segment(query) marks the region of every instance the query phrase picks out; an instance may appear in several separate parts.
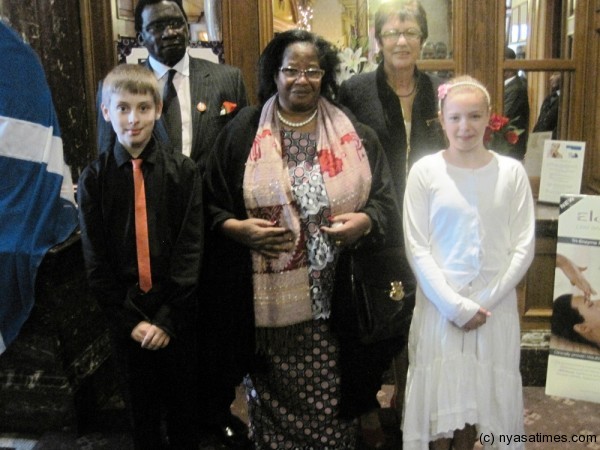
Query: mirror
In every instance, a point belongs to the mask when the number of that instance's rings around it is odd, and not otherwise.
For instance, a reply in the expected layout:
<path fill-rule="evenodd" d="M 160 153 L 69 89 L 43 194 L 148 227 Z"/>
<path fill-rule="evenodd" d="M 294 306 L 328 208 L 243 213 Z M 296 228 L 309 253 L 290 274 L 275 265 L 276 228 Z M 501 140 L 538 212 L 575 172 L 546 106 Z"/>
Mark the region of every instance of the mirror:
<path fill-rule="evenodd" d="M 567 133 L 570 117 L 568 112 L 573 90 L 573 77 L 571 71 L 520 71 L 518 75 L 526 84 L 529 95 L 529 124 L 528 128 L 529 132 L 540 131 L 553 131 L 552 139 L 567 139 Z"/>
<path fill-rule="evenodd" d="M 506 0 L 506 13 L 505 24 L 506 45 L 514 50 L 518 59 L 572 59 L 572 43 L 575 27 L 574 0 L 549 0 L 545 2 L 545 6 L 541 6 L 539 2 L 532 0 Z"/>
<path fill-rule="evenodd" d="M 553 131 L 553 139 L 567 139 L 570 119 L 569 108 L 572 96 L 572 72 L 562 69 L 557 63 L 561 60 L 572 60 L 573 41 L 575 20 L 574 11 L 575 0 L 548 0 L 544 6 L 533 0 L 506 0 L 505 35 L 507 51 L 505 60 L 515 59 L 511 67 L 531 68 L 530 60 L 537 60 L 536 67 L 539 71 L 519 70 L 518 74 L 526 85 L 529 99 L 529 123 L 527 128 L 528 132 L 541 131 Z M 559 79 L 559 95 L 552 97 L 552 83 Z M 546 107 L 552 100 L 552 117 L 547 117 Z M 512 71 L 505 68 L 505 80 L 507 75 L 513 76 Z M 505 112 L 508 88 L 505 84 Z M 511 49 L 514 53 L 509 56 Z"/>
<path fill-rule="evenodd" d="M 532 131 L 552 131 L 552 139 L 558 140 L 566 139 L 566 134 L 569 124 L 568 106 L 573 95 L 572 90 L 573 75 L 567 71 L 537 72 L 531 71 L 527 73 L 528 78 L 534 91 L 540 93 L 532 104 L 531 116 L 532 120 Z"/>

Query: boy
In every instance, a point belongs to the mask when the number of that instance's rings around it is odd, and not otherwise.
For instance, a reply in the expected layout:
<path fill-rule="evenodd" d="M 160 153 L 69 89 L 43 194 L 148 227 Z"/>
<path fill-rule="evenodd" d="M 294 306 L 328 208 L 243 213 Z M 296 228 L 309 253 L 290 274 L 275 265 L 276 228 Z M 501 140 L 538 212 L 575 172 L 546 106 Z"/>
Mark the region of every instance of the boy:
<path fill-rule="evenodd" d="M 125 376 L 132 410 L 135 448 L 145 450 L 162 448 L 160 431 L 161 409 L 166 409 L 167 435 L 171 448 L 184 449 L 198 448 L 194 424 L 196 352 L 194 327 L 196 311 L 195 293 L 203 247 L 203 216 L 201 180 L 194 162 L 153 137 L 154 124 L 161 114 L 162 102 L 155 76 L 146 67 L 130 64 L 116 66 L 103 81 L 101 109 L 104 119 L 111 123 L 118 139 L 112 149 L 102 154 L 84 170 L 79 180 L 78 197 L 83 249 L 90 289 L 109 319 L 119 362 Z"/>

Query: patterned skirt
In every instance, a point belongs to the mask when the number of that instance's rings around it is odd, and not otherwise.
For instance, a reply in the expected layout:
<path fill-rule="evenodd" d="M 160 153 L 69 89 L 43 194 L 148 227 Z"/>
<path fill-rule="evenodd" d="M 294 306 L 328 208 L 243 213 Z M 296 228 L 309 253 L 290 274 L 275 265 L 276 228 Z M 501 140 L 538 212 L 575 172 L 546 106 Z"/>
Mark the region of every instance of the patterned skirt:
<path fill-rule="evenodd" d="M 317 450 L 354 449 L 356 445 L 357 421 L 341 419 L 339 415 L 340 393 L 340 376 L 338 364 L 338 340 L 331 332 L 327 320 L 314 320 L 301 327 L 289 346 L 266 354 L 266 370 L 248 376 L 244 381 L 249 408 L 250 428 L 257 449 L 313 449 Z"/>

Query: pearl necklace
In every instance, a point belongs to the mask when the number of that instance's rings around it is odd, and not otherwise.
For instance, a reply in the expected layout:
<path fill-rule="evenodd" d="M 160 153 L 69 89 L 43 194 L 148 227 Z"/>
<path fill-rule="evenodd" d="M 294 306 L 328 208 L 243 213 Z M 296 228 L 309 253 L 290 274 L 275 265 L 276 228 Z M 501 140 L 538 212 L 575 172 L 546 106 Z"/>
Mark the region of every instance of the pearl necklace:
<path fill-rule="evenodd" d="M 303 121 L 299 122 L 294 122 L 286 120 L 281 114 L 279 110 L 277 110 L 277 115 L 280 121 L 284 124 L 290 127 L 295 128 L 300 128 L 306 125 L 312 121 L 316 116 L 319 109 L 315 109 L 315 110 L 311 116 L 307 119 Z"/>

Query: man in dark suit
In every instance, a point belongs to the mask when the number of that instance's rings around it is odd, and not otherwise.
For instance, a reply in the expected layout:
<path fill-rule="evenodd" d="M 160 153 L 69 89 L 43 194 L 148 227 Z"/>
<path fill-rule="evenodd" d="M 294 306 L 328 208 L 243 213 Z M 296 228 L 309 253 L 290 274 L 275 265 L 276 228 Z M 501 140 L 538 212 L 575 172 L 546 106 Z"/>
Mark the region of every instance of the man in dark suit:
<path fill-rule="evenodd" d="M 247 96 L 240 69 L 191 57 L 187 52 L 189 33 L 187 18 L 180 0 L 139 0 L 135 9 L 135 27 L 140 43 L 149 51 L 149 58 L 145 63 L 155 74 L 163 94 L 163 113 L 155 127 L 155 137 L 162 140 L 169 140 L 176 151 L 181 151 L 195 161 L 203 174 L 206 159 L 218 134 L 235 112 L 247 105 Z M 210 287 L 202 284 L 207 281 L 207 275 L 202 273 L 199 303 L 200 316 L 198 325 L 201 368 L 198 383 L 200 426 L 207 439 L 219 438 L 222 444 L 229 448 L 245 448 L 250 445 L 245 424 L 231 413 L 230 406 L 235 397 L 235 387 L 243 380 L 224 376 L 223 372 L 229 370 L 226 361 L 227 355 L 220 349 L 228 347 L 218 339 L 223 338 L 222 325 L 222 306 Z M 99 152 L 103 151 L 113 138 L 104 125 L 99 123 L 98 140 Z M 205 267 L 210 253 L 210 235 L 205 241 Z"/>
<path fill-rule="evenodd" d="M 504 73 L 504 115 L 512 120 L 512 124 L 518 128 L 524 130 L 520 135 L 517 143 L 507 150 L 507 155 L 523 161 L 526 151 L 528 135 L 530 110 L 528 96 L 527 85 L 527 81 L 520 76 L 516 70 L 506 70 Z M 510 48 L 506 46 L 505 53 L 505 59 L 516 59 L 516 53 Z M 493 149 L 497 151 L 502 149 Z"/>
<path fill-rule="evenodd" d="M 550 77 L 551 92 L 543 101 L 538 118 L 533 130 L 535 132 L 552 131 L 552 139 L 557 139 L 557 131 L 559 107 L 559 102 L 561 78 L 561 72 L 554 72 Z"/>
<path fill-rule="evenodd" d="M 173 79 L 181 111 L 182 137 L 175 147 L 198 163 L 203 172 L 204 161 L 218 134 L 231 117 L 230 107 L 236 111 L 247 105 L 247 95 L 240 69 L 192 57 L 187 54 L 187 45 L 189 41 L 189 32 L 187 17 L 179 0 L 139 0 L 135 10 L 135 28 L 141 43 L 148 51 L 150 56 L 145 63 L 156 75 L 162 90 L 167 82 L 169 68 L 177 71 Z M 157 131 L 159 135 L 166 132 L 171 135 L 167 118 L 164 113 Z M 106 135 L 103 129 L 99 134 L 100 152 L 105 147 Z"/>

